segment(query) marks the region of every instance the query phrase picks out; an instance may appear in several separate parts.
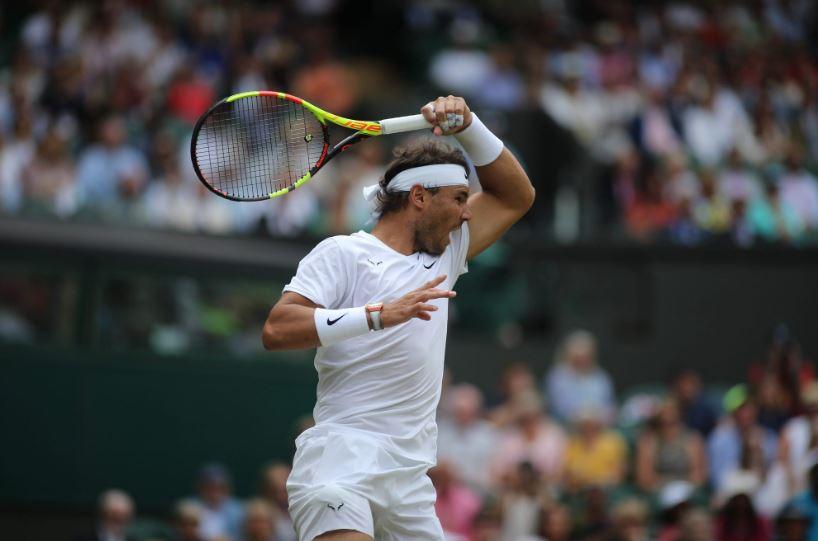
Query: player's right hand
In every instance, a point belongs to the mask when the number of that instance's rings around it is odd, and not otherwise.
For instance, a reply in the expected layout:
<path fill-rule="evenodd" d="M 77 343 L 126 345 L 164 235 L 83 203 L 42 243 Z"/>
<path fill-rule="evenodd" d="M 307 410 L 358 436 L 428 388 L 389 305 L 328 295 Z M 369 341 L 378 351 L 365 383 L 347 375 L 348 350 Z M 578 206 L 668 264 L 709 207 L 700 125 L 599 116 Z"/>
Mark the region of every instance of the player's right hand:
<path fill-rule="evenodd" d="M 457 292 L 450 290 L 439 289 L 435 288 L 446 279 L 446 275 L 441 275 L 394 301 L 390 303 L 385 303 L 381 312 L 381 320 L 384 328 L 394 326 L 405 322 L 413 318 L 429 321 L 432 318 L 430 312 L 436 311 L 438 307 L 428 303 L 429 300 L 441 298 L 453 298 Z"/>

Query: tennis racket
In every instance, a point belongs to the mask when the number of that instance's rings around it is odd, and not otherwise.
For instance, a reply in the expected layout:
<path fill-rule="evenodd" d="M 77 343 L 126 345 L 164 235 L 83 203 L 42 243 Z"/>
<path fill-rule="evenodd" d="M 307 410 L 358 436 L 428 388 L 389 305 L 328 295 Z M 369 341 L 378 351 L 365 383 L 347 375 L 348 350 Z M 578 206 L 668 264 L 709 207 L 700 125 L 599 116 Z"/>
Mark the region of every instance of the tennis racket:
<path fill-rule="evenodd" d="M 300 98 L 282 92 L 268 91 L 252 91 L 232 95 L 216 103 L 197 121 L 193 132 L 190 151 L 194 169 L 199 179 L 215 194 L 234 201 L 259 201 L 278 197 L 288 193 L 308 182 L 330 160 L 355 144 L 369 137 L 427 129 L 433 126 L 420 114 L 374 121 L 363 121 L 348 119 L 325 111 Z M 355 131 L 332 147 L 330 142 L 328 122 Z"/>

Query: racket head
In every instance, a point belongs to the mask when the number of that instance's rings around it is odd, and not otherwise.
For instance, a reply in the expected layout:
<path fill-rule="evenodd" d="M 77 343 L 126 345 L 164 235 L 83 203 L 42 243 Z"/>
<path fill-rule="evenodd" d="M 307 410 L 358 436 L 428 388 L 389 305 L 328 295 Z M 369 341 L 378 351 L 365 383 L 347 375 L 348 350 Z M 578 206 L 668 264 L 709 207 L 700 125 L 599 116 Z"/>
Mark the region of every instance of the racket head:
<path fill-rule="evenodd" d="M 215 104 L 196 122 L 191 141 L 191 158 L 197 177 L 213 193 L 233 201 L 259 201 L 274 198 L 286 194 L 307 182 L 326 160 L 329 148 L 329 132 L 325 121 L 306 106 L 301 99 L 282 92 L 266 91 L 254 91 L 232 95 Z"/>

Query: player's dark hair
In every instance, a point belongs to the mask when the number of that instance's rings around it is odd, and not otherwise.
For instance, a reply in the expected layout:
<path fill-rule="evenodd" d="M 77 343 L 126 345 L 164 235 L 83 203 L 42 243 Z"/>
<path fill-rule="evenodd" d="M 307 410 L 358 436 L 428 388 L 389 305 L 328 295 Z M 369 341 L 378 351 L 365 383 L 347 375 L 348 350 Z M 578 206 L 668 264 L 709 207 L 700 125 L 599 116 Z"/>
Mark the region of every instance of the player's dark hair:
<path fill-rule="evenodd" d="M 448 164 L 460 165 L 468 172 L 468 164 L 465 157 L 461 151 L 441 142 L 427 140 L 396 148 L 393 153 L 393 159 L 388 166 L 380 183 L 382 189 L 377 198 L 376 212 L 382 216 L 399 211 L 406 207 L 408 200 L 409 192 L 388 193 L 386 188 L 391 180 L 402 171 L 412 168 L 429 165 Z M 434 195 L 440 188 L 426 188 Z"/>

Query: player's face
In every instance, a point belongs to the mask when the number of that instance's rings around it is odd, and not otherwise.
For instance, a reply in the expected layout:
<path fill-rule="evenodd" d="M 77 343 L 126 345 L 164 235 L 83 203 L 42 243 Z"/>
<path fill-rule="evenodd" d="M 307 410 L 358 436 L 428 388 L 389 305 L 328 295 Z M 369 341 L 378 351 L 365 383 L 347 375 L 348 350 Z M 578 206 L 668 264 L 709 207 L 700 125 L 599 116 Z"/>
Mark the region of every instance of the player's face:
<path fill-rule="evenodd" d="M 437 193 L 431 194 L 430 203 L 417 225 L 415 233 L 415 243 L 418 250 L 433 255 L 438 255 L 442 254 L 450 242 L 449 234 L 461 227 L 463 223 L 471 218 L 471 212 L 467 203 L 469 192 L 468 188 L 463 186 L 451 186 L 447 187 L 441 187 Z"/>

